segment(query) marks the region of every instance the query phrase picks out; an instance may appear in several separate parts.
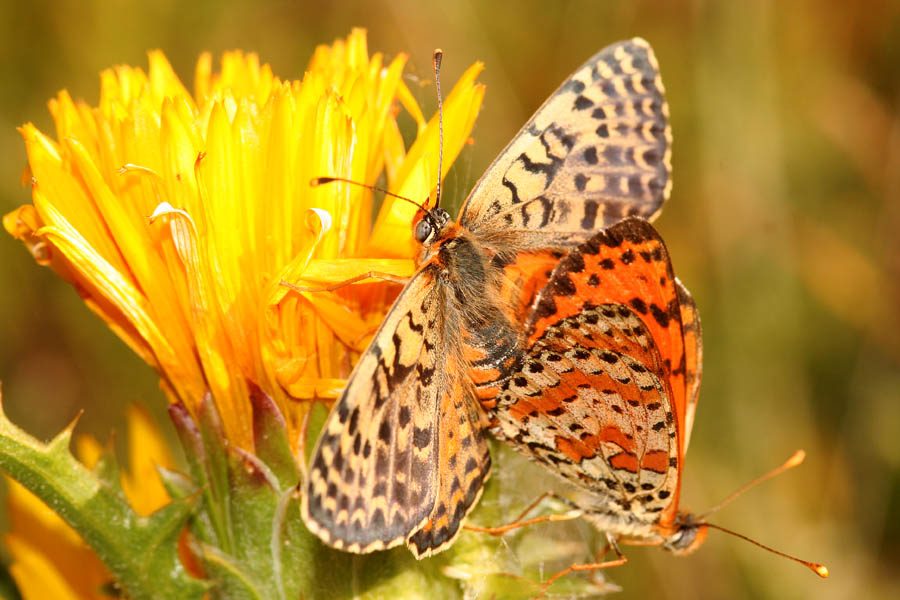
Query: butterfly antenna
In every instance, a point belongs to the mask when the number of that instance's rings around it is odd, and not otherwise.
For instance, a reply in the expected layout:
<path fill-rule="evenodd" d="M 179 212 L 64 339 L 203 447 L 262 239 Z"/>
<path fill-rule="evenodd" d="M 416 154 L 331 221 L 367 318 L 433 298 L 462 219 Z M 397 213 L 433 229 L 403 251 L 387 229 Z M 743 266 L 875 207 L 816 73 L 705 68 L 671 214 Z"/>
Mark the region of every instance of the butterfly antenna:
<path fill-rule="evenodd" d="M 380 192 L 392 197 L 409 202 L 416 206 L 425 212 L 434 223 L 434 217 L 429 209 L 411 199 L 394 193 L 382 188 L 351 180 L 339 177 L 317 177 L 310 180 L 310 187 L 317 187 L 326 184 L 336 182 L 341 182 L 362 187 L 374 191 Z"/>
<path fill-rule="evenodd" d="M 442 167 L 443 137 L 442 100 L 440 84 L 440 70 L 443 53 L 441 49 L 435 49 L 433 56 L 433 65 L 436 88 L 437 96 L 439 119 L 439 152 L 438 173 L 436 189 L 436 197 L 435 208 L 440 207 L 441 191 Z"/>
<path fill-rule="evenodd" d="M 703 522 L 706 526 L 726 533 L 755 545 L 774 554 L 801 564 L 809 568 L 820 577 L 825 578 L 829 578 L 829 571 L 827 567 L 821 564 L 801 559 L 777 550 L 754 540 L 746 536 L 723 527 L 706 522 Z"/>
<path fill-rule="evenodd" d="M 745 492 L 759 484 L 780 474 L 785 471 L 800 465 L 805 460 L 806 454 L 802 449 L 796 451 L 791 457 L 778 467 L 760 476 L 738 489 L 716 505 L 698 517 L 702 519 L 719 510 Z"/>
<path fill-rule="evenodd" d="M 774 549 L 741 534 L 706 521 L 705 517 L 717 511 L 748 490 L 765 481 L 801 464 L 807 455 L 803 450 L 797 450 L 789 459 L 776 468 L 760 476 L 737 490 L 706 512 L 698 517 L 697 523 L 723 532 L 748 542 L 772 553 L 804 565 L 823 578 L 827 578 L 829 574 L 828 568 L 821 564 L 804 560 Z"/>

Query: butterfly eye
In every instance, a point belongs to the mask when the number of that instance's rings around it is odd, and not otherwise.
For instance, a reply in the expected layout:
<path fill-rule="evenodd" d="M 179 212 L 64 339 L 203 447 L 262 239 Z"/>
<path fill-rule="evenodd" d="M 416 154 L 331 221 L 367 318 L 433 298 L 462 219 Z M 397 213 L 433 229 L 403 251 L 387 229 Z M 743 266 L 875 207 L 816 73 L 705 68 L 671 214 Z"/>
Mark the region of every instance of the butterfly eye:
<path fill-rule="evenodd" d="M 695 550 L 702 544 L 706 537 L 707 529 L 707 525 L 703 524 L 690 523 L 681 526 L 678 531 L 664 542 L 663 547 L 674 554 L 683 556 L 691 553 Z"/>
<path fill-rule="evenodd" d="M 415 227 L 414 235 L 416 239 L 419 243 L 424 243 L 427 238 L 431 235 L 432 231 L 432 224 L 428 220 L 423 218 L 423 219 L 419 221 Z"/>
<path fill-rule="evenodd" d="M 670 543 L 673 548 L 680 549 L 688 546 L 693 539 L 694 536 L 692 530 L 681 530 L 671 539 Z"/>

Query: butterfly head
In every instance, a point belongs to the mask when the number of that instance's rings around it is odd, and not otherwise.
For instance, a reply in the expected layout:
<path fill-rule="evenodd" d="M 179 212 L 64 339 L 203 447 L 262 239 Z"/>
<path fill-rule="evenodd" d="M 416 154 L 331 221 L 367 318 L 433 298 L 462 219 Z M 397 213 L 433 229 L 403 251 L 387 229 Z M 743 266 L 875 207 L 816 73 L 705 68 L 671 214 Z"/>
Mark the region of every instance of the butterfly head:
<path fill-rule="evenodd" d="M 421 209 L 413 226 L 413 231 L 416 241 L 424 246 L 428 246 L 438 239 L 450 221 L 450 215 L 442 208 L 438 207 L 430 210 L 425 210 Z"/>
<path fill-rule="evenodd" d="M 675 523 L 675 531 L 671 535 L 665 536 L 662 546 L 667 550 L 678 556 L 684 556 L 692 553 L 700 547 L 706 538 L 708 530 L 708 525 L 703 521 L 698 520 L 693 514 L 687 513 L 679 513 Z"/>

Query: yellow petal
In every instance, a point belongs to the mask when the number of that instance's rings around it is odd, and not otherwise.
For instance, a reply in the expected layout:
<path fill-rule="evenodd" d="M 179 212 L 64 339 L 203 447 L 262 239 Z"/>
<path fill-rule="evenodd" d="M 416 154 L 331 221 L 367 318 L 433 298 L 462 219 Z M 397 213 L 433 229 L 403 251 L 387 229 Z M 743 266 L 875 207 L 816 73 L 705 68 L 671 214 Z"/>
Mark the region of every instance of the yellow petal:
<path fill-rule="evenodd" d="M 130 405 L 128 412 L 128 422 L 129 438 L 128 445 L 129 465 L 127 474 L 123 474 L 122 483 L 125 494 L 135 511 L 142 516 L 147 516 L 169 502 L 169 497 L 159 477 L 156 467 L 172 468 L 174 464 L 167 445 L 145 409 L 137 405 Z"/>
<path fill-rule="evenodd" d="M 82 545 L 81 539 L 60 517 L 35 496 L 19 483 L 7 477 L 6 479 L 8 491 L 6 500 L 13 531 L 20 533 L 26 533 L 35 532 L 37 539 L 55 538 L 58 543 L 66 545 Z"/>
<path fill-rule="evenodd" d="M 99 442 L 92 435 L 80 435 L 75 438 L 75 454 L 80 461 L 89 469 L 93 469 L 103 452 L 103 448 Z"/>
<path fill-rule="evenodd" d="M 387 63 L 380 53 L 369 54 L 365 31 L 355 28 L 347 38 L 317 47 L 302 81 L 281 81 L 255 54 L 225 52 L 218 73 L 208 53 L 199 58 L 191 96 L 160 51 L 148 53 L 149 69 L 120 66 L 100 73 L 101 98 L 94 108 L 61 92 L 49 103 L 56 126 L 56 142 L 28 123 L 21 128 L 29 159 L 33 204 L 5 215 L 4 228 L 25 243 L 34 257 L 66 278 L 120 337 L 160 373 L 166 396 L 195 411 L 207 392 L 214 398 L 230 442 L 253 450 L 248 385 L 258 384 L 283 410 L 295 440 L 307 406 L 296 398 L 333 397 L 399 290 L 397 284 L 373 280 L 329 293 L 290 293 L 280 282 L 329 284 L 373 270 L 407 277 L 412 271 L 411 221 L 415 206 L 386 199 L 373 230 L 373 192 L 348 182 L 311 187 L 313 177 L 336 177 L 372 186 L 386 175 L 388 188 L 424 203 L 437 179 L 438 137 L 435 117 L 427 125 L 402 76 L 408 57 L 400 53 Z M 471 67 L 445 100 L 444 174 L 467 140 L 484 91 L 475 81 L 481 65 Z M 408 149 L 397 125 L 397 112 L 404 108 L 418 125 L 417 138 Z M 309 226 L 314 209 L 329 214 L 331 229 Z"/>
<path fill-rule="evenodd" d="M 7 502 L 11 531 L 4 539 L 14 561 L 10 569 L 25 598 L 66 598 L 66 595 L 39 595 L 50 592 L 54 594 L 76 593 L 75 598 L 94 597 L 93 592 L 112 579 L 105 567 L 78 535 L 53 511 L 19 484 L 7 478 L 9 491 Z"/>
<path fill-rule="evenodd" d="M 56 565 L 24 540 L 12 534 L 7 534 L 3 540 L 14 560 L 9 570 L 24 600 L 45 600 L 51 598 L 55 600 L 79 600 L 83 597 L 67 582 L 65 577 L 56 569 Z"/>
<path fill-rule="evenodd" d="M 370 258 L 335 258 L 333 259 L 311 259 L 302 272 L 302 282 L 294 282 L 298 285 L 307 285 L 312 287 L 340 283 L 370 272 L 387 274 L 402 278 L 410 278 L 414 272 L 414 262 L 410 259 Z"/>
<path fill-rule="evenodd" d="M 34 177 L 37 182 L 33 188 L 34 205 L 44 225 L 58 225 L 54 217 L 65 215 L 65 220 L 105 262 L 110 263 L 118 270 L 124 270 L 124 262 L 108 233 L 96 205 L 89 197 L 73 176 L 63 158 L 57 145 L 38 131 L 29 123 L 19 129 L 25 139 L 29 160 Z"/>

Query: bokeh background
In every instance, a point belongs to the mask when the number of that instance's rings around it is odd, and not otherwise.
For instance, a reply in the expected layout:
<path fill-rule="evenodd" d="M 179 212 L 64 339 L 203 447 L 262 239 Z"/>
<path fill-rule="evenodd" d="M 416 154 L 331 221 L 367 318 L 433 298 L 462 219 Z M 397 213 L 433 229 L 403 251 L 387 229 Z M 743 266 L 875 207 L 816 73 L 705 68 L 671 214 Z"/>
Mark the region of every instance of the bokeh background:
<path fill-rule="evenodd" d="M 118 62 L 146 66 L 146 50 L 161 47 L 184 80 L 191 83 L 198 53 L 236 48 L 257 51 L 283 79 L 299 77 L 315 45 L 345 36 L 353 25 L 368 28 L 370 51 L 411 54 L 412 74 L 428 80 L 432 48 L 445 50 L 444 79 L 449 85 L 472 61 L 485 61 L 486 100 L 469 147 L 449 175 L 446 198 L 459 203 L 484 168 L 555 87 L 586 58 L 612 41 L 639 35 L 651 41 L 661 64 L 674 128 L 674 194 L 657 224 L 668 243 L 679 276 L 693 292 L 703 319 L 705 343 L 704 381 L 684 483 L 683 504 L 701 511 L 802 447 L 810 454 L 805 465 L 747 494 L 716 516 L 715 521 L 776 547 L 829 565 L 833 578 L 823 582 L 803 568 L 715 531 L 697 554 L 681 559 L 652 548 L 629 549 L 630 564 L 608 574 L 630 598 L 900 598 L 900 101 L 900 2 L 884 0 L 860 2 L 805 0 L 621 2 L 608 0 L 422 3 L 414 0 L 319 2 L 259 1 L 135 2 L 108 0 L 5 2 L 0 10 L 0 213 L 30 200 L 21 180 L 26 154 L 15 127 L 30 119 L 46 132 L 54 131 L 44 103 L 62 87 L 94 104 L 98 98 L 98 71 Z M 5 234 L 0 235 L 0 369 L 5 407 L 14 421 L 42 439 L 52 436 L 83 409 L 79 430 L 106 439 L 114 429 L 123 437 L 123 407 L 132 401 L 149 404 L 163 428 L 169 428 L 154 374 L 83 306 L 76 293 L 48 270 L 37 267 L 23 247 Z M 434 110 L 433 87 L 413 86 L 423 106 Z"/>

